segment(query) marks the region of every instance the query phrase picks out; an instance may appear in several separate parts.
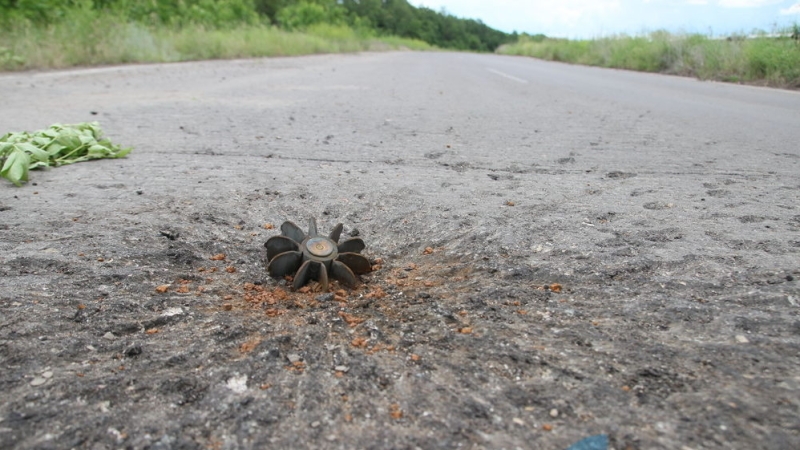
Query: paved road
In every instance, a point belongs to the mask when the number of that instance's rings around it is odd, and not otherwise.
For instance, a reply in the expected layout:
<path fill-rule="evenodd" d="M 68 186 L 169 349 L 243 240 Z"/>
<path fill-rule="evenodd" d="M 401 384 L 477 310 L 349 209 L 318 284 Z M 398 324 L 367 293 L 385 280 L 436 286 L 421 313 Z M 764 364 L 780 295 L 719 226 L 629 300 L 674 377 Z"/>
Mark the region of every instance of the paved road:
<path fill-rule="evenodd" d="M 208 138 L 222 130 L 241 129 L 238 140 L 245 148 L 216 150 L 259 153 L 265 147 L 292 155 L 332 134 L 337 137 L 324 146 L 306 150 L 322 160 L 346 144 L 353 147 L 344 159 L 402 158 L 410 161 L 424 157 L 419 150 L 438 149 L 447 144 L 464 159 L 497 167 L 510 163 L 543 164 L 576 151 L 604 150 L 599 162 L 623 155 L 629 166 L 639 169 L 657 152 L 659 165 L 680 166 L 705 156 L 721 159 L 713 166 L 721 170 L 746 168 L 757 162 L 781 167 L 782 153 L 795 154 L 800 116 L 800 92 L 703 82 L 692 79 L 575 66 L 493 55 L 401 53 L 363 55 L 120 67 L 33 74 L 3 75 L 4 129 L 36 128 L 51 122 L 101 120 L 111 133 L 128 139 L 128 129 L 175 134 L 196 132 Z M 262 133 L 265 140 L 255 140 L 255 133 Z M 224 144 L 206 139 L 205 145 Z M 457 148 L 458 140 L 470 143 Z M 486 147 L 502 151 L 486 152 Z"/>
<path fill-rule="evenodd" d="M 0 75 L 0 130 L 38 129 L 51 124 L 98 120 L 112 140 L 136 148 L 127 159 L 87 163 L 32 174 L 32 183 L 20 189 L 0 185 L 0 333 L 1 447 L 191 447 L 446 448 L 562 448 L 590 434 L 607 434 L 614 448 L 795 448 L 800 446 L 800 309 L 800 211 L 800 93 L 569 65 L 494 55 L 398 52 L 122 67 Z M 340 221 L 367 240 L 367 255 L 385 262 L 345 304 L 314 303 L 312 293 L 245 300 L 246 282 L 258 282 L 271 291 L 281 283 L 265 276 L 262 243 L 276 232 L 261 225 L 317 217 L 324 231 Z M 208 260 L 217 252 L 228 255 L 225 263 Z M 154 288 L 171 284 L 165 295 Z"/>

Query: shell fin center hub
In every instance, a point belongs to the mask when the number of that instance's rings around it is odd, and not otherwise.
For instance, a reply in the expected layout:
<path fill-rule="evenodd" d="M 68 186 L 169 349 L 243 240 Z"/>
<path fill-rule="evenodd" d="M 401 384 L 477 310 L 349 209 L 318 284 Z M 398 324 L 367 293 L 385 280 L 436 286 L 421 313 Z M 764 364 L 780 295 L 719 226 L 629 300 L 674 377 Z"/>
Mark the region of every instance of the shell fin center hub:
<path fill-rule="evenodd" d="M 332 241 L 324 237 L 314 237 L 307 240 L 305 244 L 305 250 L 313 256 L 320 258 L 330 257 L 336 248 L 336 244 Z"/>

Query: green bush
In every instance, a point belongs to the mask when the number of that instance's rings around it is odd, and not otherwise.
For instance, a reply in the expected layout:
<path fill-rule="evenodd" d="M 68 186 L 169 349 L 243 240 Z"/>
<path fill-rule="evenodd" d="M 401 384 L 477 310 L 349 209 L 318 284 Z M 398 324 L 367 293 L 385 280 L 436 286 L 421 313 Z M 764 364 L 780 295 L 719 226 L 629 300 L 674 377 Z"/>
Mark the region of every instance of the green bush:
<path fill-rule="evenodd" d="M 779 82 L 784 81 L 791 86 L 796 87 L 800 86 L 800 47 L 790 39 L 770 39 L 760 38 L 747 43 L 744 52 L 747 58 L 747 65 L 748 75 L 754 79 L 763 79 L 769 82 Z"/>
<path fill-rule="evenodd" d="M 305 29 L 310 26 L 324 23 L 334 25 L 340 25 L 344 23 L 344 19 L 345 13 L 343 9 L 335 5 L 324 4 L 301 1 L 299 3 L 287 6 L 278 12 L 276 18 L 278 23 L 283 27 L 289 30 Z"/>
<path fill-rule="evenodd" d="M 66 11 L 76 6 L 74 1 L 52 0 L 0 0 L 0 22 L 4 22 L 4 26 L 8 26 L 8 24 L 26 21 L 37 23 L 47 23 L 61 19 L 65 15 Z"/>
<path fill-rule="evenodd" d="M 0 69 L 8 68 L 12 69 L 16 68 L 25 64 L 25 60 L 17 55 L 11 50 L 5 47 L 0 46 Z"/>
<path fill-rule="evenodd" d="M 523 35 L 516 43 L 504 45 L 498 49 L 498 53 L 534 57 L 542 59 L 597 66 L 652 72 L 658 72 L 724 81 L 743 82 L 754 82 L 783 87 L 800 87 L 800 44 L 790 37 L 791 29 L 784 33 L 786 37 L 770 37 L 765 34 L 752 38 L 737 35 L 726 39 L 714 39 L 698 34 L 672 34 L 665 31 L 657 31 L 645 36 L 617 36 L 590 40 L 534 39 Z"/>
<path fill-rule="evenodd" d="M 259 17 L 252 0 L 119 0 L 115 1 L 106 1 L 106 8 L 119 12 L 131 20 L 153 25 L 185 26 L 192 25 L 199 25 L 216 28 L 229 28 L 243 24 L 253 24 L 259 21 Z"/>
<path fill-rule="evenodd" d="M 304 31 L 286 31 L 274 26 L 258 23 L 230 28 L 187 23 L 181 26 L 153 25 L 130 20 L 124 12 L 111 8 L 103 10 L 74 8 L 67 11 L 64 19 L 48 24 L 38 24 L 25 20 L 0 30 L 0 70 L 12 70 L 67 67 L 138 62 L 168 62 L 207 59 L 298 55 L 319 53 L 352 52 L 367 50 L 384 50 L 401 48 L 426 49 L 431 47 L 421 41 L 395 37 L 380 37 L 367 30 L 356 30 L 345 25 L 333 25 L 322 23 L 310 26 Z"/>
<path fill-rule="evenodd" d="M 412 6 L 405 0 L 0 0 L 0 70 L 17 70 L 135 62 L 177 61 L 189 59 L 238 57 L 400 48 L 413 49 L 430 49 L 432 45 L 465 50 L 488 51 L 517 37 L 492 29 L 479 21 L 458 18 L 445 13 Z"/>
<path fill-rule="evenodd" d="M 166 27 L 170 29 L 200 26 L 207 30 L 228 29 L 259 24 L 279 25 L 286 30 L 303 30 L 320 24 L 347 25 L 362 35 L 397 36 L 447 48 L 480 51 L 492 51 L 500 45 L 514 40 L 517 36 L 492 29 L 478 20 L 457 18 L 443 11 L 439 12 L 423 7 L 414 7 L 405 0 L 0 0 L 0 40 L 28 25 L 39 29 L 36 34 L 51 26 L 62 27 L 61 23 L 78 11 L 108 14 L 123 23 L 135 22 L 146 27 Z"/>

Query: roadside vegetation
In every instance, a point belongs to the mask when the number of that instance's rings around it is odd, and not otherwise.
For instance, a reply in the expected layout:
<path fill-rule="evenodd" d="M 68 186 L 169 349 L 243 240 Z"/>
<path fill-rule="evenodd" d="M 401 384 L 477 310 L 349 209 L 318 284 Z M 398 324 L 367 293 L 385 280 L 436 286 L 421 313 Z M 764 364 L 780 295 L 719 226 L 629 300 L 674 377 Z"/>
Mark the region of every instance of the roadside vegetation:
<path fill-rule="evenodd" d="M 588 40 L 573 40 L 548 38 L 542 35 L 521 35 L 517 42 L 500 46 L 497 53 L 533 57 L 541 59 L 586 65 L 689 76 L 701 79 L 757 84 L 788 88 L 800 88 L 800 25 L 796 25 L 791 29 L 772 35 L 762 33 L 751 36 L 733 36 L 725 38 L 715 38 L 698 34 L 674 34 L 663 31 L 654 32 L 644 36 L 618 36 Z"/>
<path fill-rule="evenodd" d="M 446 12 L 414 7 L 404 0 L 0 0 L 0 70 L 18 70 L 142 62 L 166 62 L 207 59 L 293 55 L 395 49 L 425 50 L 439 48 L 478 51 L 493 51 L 501 44 L 515 41 L 517 36 L 495 30 L 478 21 L 453 17 Z"/>

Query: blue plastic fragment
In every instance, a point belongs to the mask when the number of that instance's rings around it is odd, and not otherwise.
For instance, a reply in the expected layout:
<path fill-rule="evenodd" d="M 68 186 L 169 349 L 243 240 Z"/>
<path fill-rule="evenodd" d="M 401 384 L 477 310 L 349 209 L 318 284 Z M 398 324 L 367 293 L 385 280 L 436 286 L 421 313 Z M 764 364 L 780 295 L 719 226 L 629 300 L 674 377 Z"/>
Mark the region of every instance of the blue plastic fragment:
<path fill-rule="evenodd" d="M 575 443 L 570 446 L 566 450 L 608 450 L 608 436 L 603 434 L 599 435 L 591 436 Z"/>

